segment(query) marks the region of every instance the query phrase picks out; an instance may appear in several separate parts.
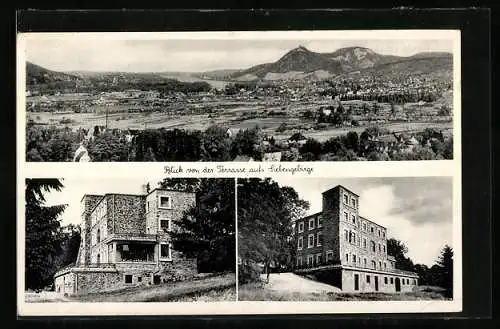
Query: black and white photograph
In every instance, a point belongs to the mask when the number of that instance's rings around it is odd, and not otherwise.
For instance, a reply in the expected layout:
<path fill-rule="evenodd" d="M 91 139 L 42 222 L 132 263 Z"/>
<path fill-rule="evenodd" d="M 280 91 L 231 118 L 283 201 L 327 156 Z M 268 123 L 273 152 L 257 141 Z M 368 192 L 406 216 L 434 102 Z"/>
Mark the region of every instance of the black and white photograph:
<path fill-rule="evenodd" d="M 453 177 L 365 177 L 361 178 L 304 178 L 300 179 L 280 178 L 252 178 L 238 179 L 237 197 L 238 209 L 238 300 L 243 301 L 452 301 L 457 290 L 454 284 L 457 280 L 453 265 L 459 249 L 454 240 Z"/>
<path fill-rule="evenodd" d="M 174 179 L 150 175 L 142 178 L 117 178 L 99 179 L 69 178 L 27 178 L 25 182 L 25 198 L 24 303 L 71 302 L 211 302 L 236 300 L 235 193 L 235 180 L 221 178 L 199 179 Z"/>
<path fill-rule="evenodd" d="M 453 136 L 459 126 L 453 124 L 458 110 L 454 99 L 458 97 L 460 42 L 460 31 L 422 30 L 367 31 L 296 31 L 160 33 L 26 33 L 19 36 L 20 65 L 25 80 L 23 124 L 26 130 L 25 160 L 29 162 L 74 162 L 237 161 L 381 161 L 404 160 L 445 160 L 454 158 Z"/>

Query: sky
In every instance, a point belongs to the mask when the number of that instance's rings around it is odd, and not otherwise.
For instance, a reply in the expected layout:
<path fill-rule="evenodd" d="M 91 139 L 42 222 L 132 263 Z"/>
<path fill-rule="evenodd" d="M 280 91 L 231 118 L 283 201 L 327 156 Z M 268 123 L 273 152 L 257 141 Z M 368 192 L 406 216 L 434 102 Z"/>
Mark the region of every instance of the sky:
<path fill-rule="evenodd" d="M 312 51 L 321 52 L 332 52 L 340 48 L 354 46 L 367 47 L 381 54 L 405 56 L 409 56 L 419 52 L 436 51 L 452 52 L 452 41 L 448 39 L 420 39 L 388 40 L 368 38 L 360 39 L 325 39 L 319 40 L 312 38 L 307 39 L 301 38 L 294 39 L 289 37 L 278 39 L 257 38 L 253 39 L 238 39 L 227 37 L 223 39 L 170 39 L 156 40 L 138 39 L 120 40 L 96 37 L 92 38 L 80 36 L 75 33 L 59 38 L 41 37 L 26 39 L 26 60 L 51 70 L 60 71 L 112 71 L 135 72 L 161 72 L 165 71 L 184 72 L 197 72 L 221 69 L 245 69 L 258 64 L 276 61 L 288 51 L 301 45 Z"/>
<path fill-rule="evenodd" d="M 273 179 L 283 186 L 291 186 L 296 190 L 301 198 L 310 202 L 309 214 L 320 212 L 322 207 L 322 192 L 339 185 L 343 186 L 360 196 L 359 203 L 360 215 L 369 219 L 387 228 L 389 238 L 393 237 L 403 242 L 409 248 L 408 256 L 416 263 L 422 263 L 432 267 L 445 244 L 453 246 L 452 238 L 453 234 L 452 226 L 453 222 L 452 177 L 422 177 L 390 178 L 363 178 L 347 179 L 311 178 L 295 179 L 281 178 Z"/>

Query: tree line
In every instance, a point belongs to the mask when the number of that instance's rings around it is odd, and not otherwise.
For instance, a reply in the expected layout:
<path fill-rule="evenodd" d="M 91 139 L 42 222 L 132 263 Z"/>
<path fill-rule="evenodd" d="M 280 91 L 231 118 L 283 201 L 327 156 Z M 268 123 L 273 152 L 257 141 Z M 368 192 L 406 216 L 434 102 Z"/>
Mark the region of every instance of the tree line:
<path fill-rule="evenodd" d="M 46 204 L 46 200 L 44 194 L 51 191 L 61 191 L 64 186 L 59 179 L 26 179 L 25 196 L 25 230 L 26 235 L 25 242 L 25 289 L 40 289 L 52 285 L 53 280 L 53 276 L 59 269 L 71 264 L 76 260 L 80 244 L 81 236 L 80 227 L 76 225 L 61 226 L 59 218 L 68 205 L 56 205 L 50 206 Z"/>
<path fill-rule="evenodd" d="M 111 129 L 97 135 L 85 145 L 93 162 L 102 162 L 111 161 L 115 162 L 194 161 L 231 161 L 238 156 L 248 156 L 259 162 L 267 152 L 282 152 L 281 161 L 346 161 L 365 160 L 372 161 L 453 159 L 453 139 L 440 136 L 438 132 L 430 128 L 416 134 L 419 144 L 408 150 L 401 144 L 388 145 L 375 142 L 371 139 L 380 135 L 380 130 L 375 127 L 366 128 L 360 135 L 353 131 L 338 137 L 333 137 L 323 142 L 310 138 L 306 139 L 301 133 L 296 133 L 290 137 L 290 141 L 305 140 L 304 144 L 284 145 L 278 142 L 273 137 L 267 138 L 259 127 L 240 130 L 235 135 L 229 136 L 227 130 L 214 124 L 204 131 L 177 129 L 149 129 L 139 131 L 131 142 L 127 141 L 125 131 Z M 86 135 L 85 131 L 81 129 L 74 131 L 69 128 L 46 127 L 38 125 L 28 125 L 26 143 L 26 161 L 64 162 L 73 160 L 74 153 Z M 384 146 L 388 146 L 388 150 L 381 150 Z"/>

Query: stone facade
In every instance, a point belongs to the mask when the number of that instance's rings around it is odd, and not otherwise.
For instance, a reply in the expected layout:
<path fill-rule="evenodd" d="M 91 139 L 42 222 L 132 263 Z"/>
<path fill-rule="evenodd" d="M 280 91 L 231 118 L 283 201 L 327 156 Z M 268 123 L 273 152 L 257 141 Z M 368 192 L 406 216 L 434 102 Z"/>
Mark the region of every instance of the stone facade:
<path fill-rule="evenodd" d="M 191 277 L 197 273 L 196 259 L 187 258 L 180 252 L 173 250 L 170 237 L 171 230 L 176 230 L 174 222 L 182 217 L 185 211 L 196 205 L 195 193 L 159 189 L 140 195 L 114 194 L 99 195 L 85 195 L 82 199 L 82 240 L 75 266 L 60 270 L 55 276 L 55 290 L 65 294 L 75 294 L 117 289 L 133 285 L 143 285 L 158 284 L 163 282 L 183 280 Z"/>
<path fill-rule="evenodd" d="M 418 284 L 418 277 L 416 273 L 401 271 L 395 268 L 395 258 L 387 254 L 387 229 L 380 225 L 359 215 L 359 196 L 342 186 L 337 186 L 323 193 L 323 207 L 322 212 L 298 220 L 295 224 L 297 254 L 297 272 L 311 272 L 320 269 L 333 272 L 327 275 L 330 281 L 345 291 L 369 292 L 374 291 L 388 292 L 409 291 L 415 289 Z"/>

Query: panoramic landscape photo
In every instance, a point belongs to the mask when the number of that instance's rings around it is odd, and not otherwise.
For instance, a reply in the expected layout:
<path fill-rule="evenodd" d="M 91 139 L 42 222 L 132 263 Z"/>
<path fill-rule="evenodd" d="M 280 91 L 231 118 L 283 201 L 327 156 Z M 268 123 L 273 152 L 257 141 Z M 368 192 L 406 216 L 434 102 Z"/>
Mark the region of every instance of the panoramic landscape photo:
<path fill-rule="evenodd" d="M 28 36 L 25 41 L 26 89 L 26 160 L 63 162 L 140 161 L 342 161 L 434 160 L 453 158 L 454 38 L 406 38 L 408 31 L 401 31 L 400 38 L 380 39 L 369 33 L 366 38 L 309 38 L 297 32 L 281 32 L 267 38 L 265 32 L 252 38 L 226 33 L 214 37 L 133 39 L 104 37 L 100 34 L 82 36 L 75 34 Z"/>

